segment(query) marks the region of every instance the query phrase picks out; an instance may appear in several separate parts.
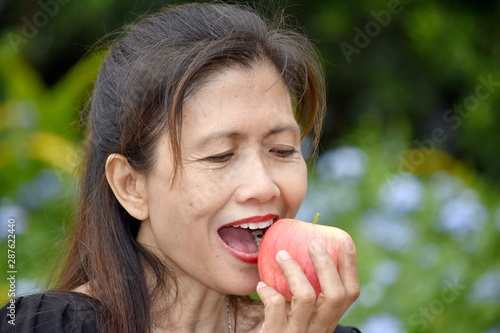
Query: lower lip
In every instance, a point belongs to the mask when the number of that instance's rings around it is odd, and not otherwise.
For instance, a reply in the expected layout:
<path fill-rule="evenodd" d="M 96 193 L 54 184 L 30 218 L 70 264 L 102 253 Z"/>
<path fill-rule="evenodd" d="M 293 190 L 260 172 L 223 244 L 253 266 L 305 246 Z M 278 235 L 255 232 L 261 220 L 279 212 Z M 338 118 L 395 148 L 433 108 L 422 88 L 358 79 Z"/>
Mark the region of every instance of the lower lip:
<path fill-rule="evenodd" d="M 234 257 L 240 261 L 250 264 L 256 264 L 258 260 L 258 253 L 249 254 L 244 252 L 236 251 L 228 246 L 221 238 L 220 240 L 226 250 Z"/>

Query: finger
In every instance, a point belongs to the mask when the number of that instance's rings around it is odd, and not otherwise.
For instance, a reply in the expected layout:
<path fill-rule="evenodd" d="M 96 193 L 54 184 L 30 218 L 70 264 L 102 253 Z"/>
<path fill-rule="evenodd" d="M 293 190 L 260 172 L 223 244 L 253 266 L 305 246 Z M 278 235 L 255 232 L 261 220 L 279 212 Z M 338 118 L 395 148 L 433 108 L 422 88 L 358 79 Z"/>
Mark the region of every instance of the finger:
<path fill-rule="evenodd" d="M 264 305 L 264 322 L 260 332 L 265 333 L 280 333 L 285 332 L 287 323 L 286 306 L 286 302 L 283 296 L 276 291 L 275 289 L 260 281 L 257 285 L 256 291 L 258 294 Z"/>
<path fill-rule="evenodd" d="M 357 265 L 355 245 L 350 237 L 345 239 L 342 249 L 339 249 L 338 257 L 339 263 L 339 271 L 340 277 L 346 293 L 346 301 L 347 301 L 344 305 L 343 312 L 345 312 L 350 306 L 358 297 L 360 293 L 360 286 Z"/>
<path fill-rule="evenodd" d="M 309 326 L 309 332 L 322 332 L 327 330 L 334 331 L 330 327 L 336 325 L 343 313 L 342 311 L 345 301 L 345 289 L 335 263 L 330 255 L 318 241 L 313 241 L 310 245 L 309 250 L 309 254 L 317 272 L 319 282 L 322 290 L 318 297 L 315 310 Z"/>
<path fill-rule="evenodd" d="M 344 239 L 342 246 L 339 247 L 338 255 L 339 271 L 339 275 L 343 285 L 345 298 L 344 297 L 344 302 L 340 310 L 336 319 L 332 323 L 332 330 L 336 327 L 342 316 L 358 297 L 360 292 L 360 287 L 357 267 L 356 252 L 354 244 L 350 237 Z"/>
<path fill-rule="evenodd" d="M 307 331 L 307 328 L 316 303 L 316 293 L 299 264 L 285 251 L 279 251 L 277 254 L 276 259 L 286 278 L 290 287 L 292 293 L 291 308 L 288 314 L 288 332 L 303 332 Z"/>

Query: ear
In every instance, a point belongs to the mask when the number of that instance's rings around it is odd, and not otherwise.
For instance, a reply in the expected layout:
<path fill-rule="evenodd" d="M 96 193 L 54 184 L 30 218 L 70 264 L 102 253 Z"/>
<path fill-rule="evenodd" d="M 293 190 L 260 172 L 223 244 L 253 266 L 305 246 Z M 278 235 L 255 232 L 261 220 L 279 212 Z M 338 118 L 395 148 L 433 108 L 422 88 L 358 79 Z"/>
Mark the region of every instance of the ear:
<path fill-rule="evenodd" d="M 105 169 L 106 178 L 115 196 L 119 202 L 128 213 L 135 218 L 142 221 L 145 220 L 149 217 L 149 212 L 146 193 L 146 179 L 145 175 L 137 173 L 130 165 L 125 157 L 120 154 L 111 154 L 107 159 Z"/>

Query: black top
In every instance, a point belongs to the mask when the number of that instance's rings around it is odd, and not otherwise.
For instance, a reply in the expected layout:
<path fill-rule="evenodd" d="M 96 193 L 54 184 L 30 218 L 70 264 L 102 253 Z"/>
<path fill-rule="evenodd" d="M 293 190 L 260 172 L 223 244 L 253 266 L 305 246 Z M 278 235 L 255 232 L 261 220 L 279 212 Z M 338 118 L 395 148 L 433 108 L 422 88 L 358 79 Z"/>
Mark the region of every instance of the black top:
<path fill-rule="evenodd" d="M 82 333 L 98 333 L 97 316 L 99 303 L 94 299 L 83 294 L 74 292 L 47 292 L 45 293 L 35 294 L 15 299 L 15 312 L 11 302 L 7 303 L 4 307 L 0 309 L 0 331 L 3 333 L 11 332 L 26 333 L 57 333 L 61 332 Z M 335 329 L 334 333 L 361 333 L 357 328 L 341 326 L 340 325 Z"/>

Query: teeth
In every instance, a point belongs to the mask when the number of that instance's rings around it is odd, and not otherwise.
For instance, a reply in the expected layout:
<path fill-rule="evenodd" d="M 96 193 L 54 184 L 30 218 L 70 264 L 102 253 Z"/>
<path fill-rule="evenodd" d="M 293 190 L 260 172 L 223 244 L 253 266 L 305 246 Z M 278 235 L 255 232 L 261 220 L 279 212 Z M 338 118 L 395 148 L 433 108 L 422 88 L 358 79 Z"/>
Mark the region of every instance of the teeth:
<path fill-rule="evenodd" d="M 233 227 L 247 229 L 256 230 L 260 229 L 264 229 L 272 225 L 273 224 L 273 220 L 272 219 L 264 222 L 252 223 L 244 223 L 237 225 L 233 225 Z"/>
<path fill-rule="evenodd" d="M 264 229 L 272 225 L 273 224 L 273 220 L 268 220 L 270 221 L 262 222 L 258 223 L 258 225 L 260 229 Z"/>
<path fill-rule="evenodd" d="M 262 239 L 264 235 L 263 230 L 269 227 L 273 224 L 273 220 L 271 219 L 269 220 L 264 222 L 252 223 L 244 223 L 237 225 L 235 225 L 231 226 L 237 228 L 250 229 L 253 236 L 256 244 L 258 248 L 260 248 L 260 244 Z"/>

